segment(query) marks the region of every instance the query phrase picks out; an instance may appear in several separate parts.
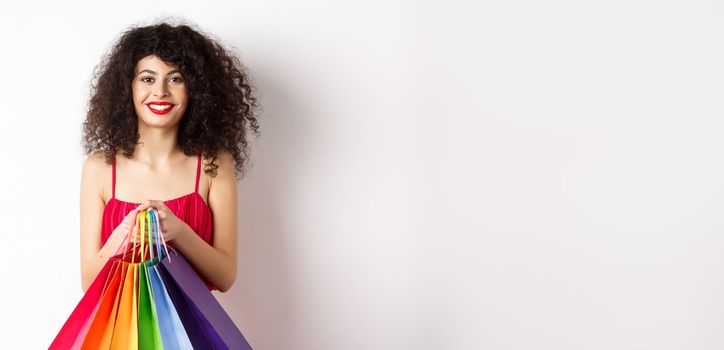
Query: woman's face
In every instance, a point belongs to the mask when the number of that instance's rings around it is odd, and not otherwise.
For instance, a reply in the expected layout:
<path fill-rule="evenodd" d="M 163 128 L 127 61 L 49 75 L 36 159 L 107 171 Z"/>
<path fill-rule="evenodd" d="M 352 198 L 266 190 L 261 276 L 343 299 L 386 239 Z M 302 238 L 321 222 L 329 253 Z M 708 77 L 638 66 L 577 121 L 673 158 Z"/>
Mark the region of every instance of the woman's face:
<path fill-rule="evenodd" d="M 188 100 L 187 87 L 184 78 L 176 67 L 168 65 L 154 55 L 150 55 L 138 61 L 136 67 L 132 87 L 133 101 L 136 113 L 139 119 L 139 123 L 159 127 L 176 125 L 182 118 L 187 106 Z"/>

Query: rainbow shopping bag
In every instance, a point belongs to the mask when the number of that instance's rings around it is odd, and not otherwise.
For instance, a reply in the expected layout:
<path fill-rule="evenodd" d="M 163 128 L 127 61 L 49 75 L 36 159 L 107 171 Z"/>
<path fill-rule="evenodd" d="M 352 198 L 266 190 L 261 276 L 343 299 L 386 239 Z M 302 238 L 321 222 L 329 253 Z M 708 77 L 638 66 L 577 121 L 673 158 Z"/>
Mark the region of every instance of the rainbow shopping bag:
<path fill-rule="evenodd" d="M 51 345 L 50 349 L 154 350 L 231 349 L 252 350 L 250 345 L 208 289 L 205 283 L 181 253 L 166 243 L 161 232 L 157 213 L 153 208 L 138 213 L 135 226 L 126 236 L 113 257 L 107 262 L 63 326 Z M 137 231 L 141 241 L 137 243 Z M 123 248 L 123 254 L 117 254 Z"/>

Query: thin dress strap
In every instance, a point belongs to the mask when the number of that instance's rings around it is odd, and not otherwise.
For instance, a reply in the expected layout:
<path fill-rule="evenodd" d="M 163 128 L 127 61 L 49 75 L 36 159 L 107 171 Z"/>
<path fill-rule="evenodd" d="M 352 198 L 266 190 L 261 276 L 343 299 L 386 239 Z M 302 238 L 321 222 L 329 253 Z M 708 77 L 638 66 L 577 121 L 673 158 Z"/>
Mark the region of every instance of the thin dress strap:
<path fill-rule="evenodd" d="M 200 177 L 200 173 L 202 154 L 202 150 L 199 151 L 199 152 L 197 164 L 196 180 L 195 187 L 195 191 L 193 192 L 198 192 L 198 189 Z"/>
<path fill-rule="evenodd" d="M 116 172 L 116 164 L 115 160 L 116 156 L 116 152 L 115 148 L 113 152 L 112 171 L 112 198 L 115 198 Z"/>

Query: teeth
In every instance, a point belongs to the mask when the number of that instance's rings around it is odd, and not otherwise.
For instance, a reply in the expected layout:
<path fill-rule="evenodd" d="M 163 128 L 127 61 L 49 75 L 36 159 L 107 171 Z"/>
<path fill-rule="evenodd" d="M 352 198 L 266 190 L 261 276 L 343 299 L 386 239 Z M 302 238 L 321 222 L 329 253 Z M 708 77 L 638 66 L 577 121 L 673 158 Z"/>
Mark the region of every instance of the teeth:
<path fill-rule="evenodd" d="M 171 107 L 171 105 L 159 105 L 149 104 L 149 107 L 155 110 L 165 110 Z"/>

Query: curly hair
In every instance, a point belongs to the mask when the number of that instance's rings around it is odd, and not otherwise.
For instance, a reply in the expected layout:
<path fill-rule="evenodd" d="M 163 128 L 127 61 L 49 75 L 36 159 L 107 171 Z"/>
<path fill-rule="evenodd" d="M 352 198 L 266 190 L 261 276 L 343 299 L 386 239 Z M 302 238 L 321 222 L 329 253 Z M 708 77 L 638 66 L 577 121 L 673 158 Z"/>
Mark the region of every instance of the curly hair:
<path fill-rule="evenodd" d="M 188 156 L 195 155 L 202 149 L 205 157 L 211 160 L 203 170 L 214 178 L 218 165 L 214 163 L 220 150 L 224 149 L 230 153 L 234 160 L 235 176 L 244 175 L 244 166 L 249 158 L 248 136 L 252 131 L 259 136 L 259 126 L 256 116 L 260 108 L 256 91 L 251 82 L 246 68 L 232 52 L 196 26 L 184 23 L 176 25 L 163 22 L 146 26 L 132 26 L 122 33 L 110 50 L 94 69 L 86 118 L 82 126 L 82 147 L 86 155 L 100 151 L 104 152 L 107 165 L 111 163 L 114 151 L 120 148 L 127 158 L 133 158 L 134 147 L 139 141 L 138 122 L 132 98 L 132 84 L 135 67 L 140 59 L 153 54 L 167 64 L 176 66 L 184 77 L 187 85 L 189 100 L 185 113 L 179 123 L 178 140 L 182 151 Z"/>

